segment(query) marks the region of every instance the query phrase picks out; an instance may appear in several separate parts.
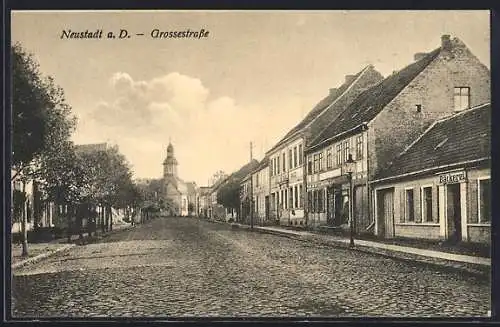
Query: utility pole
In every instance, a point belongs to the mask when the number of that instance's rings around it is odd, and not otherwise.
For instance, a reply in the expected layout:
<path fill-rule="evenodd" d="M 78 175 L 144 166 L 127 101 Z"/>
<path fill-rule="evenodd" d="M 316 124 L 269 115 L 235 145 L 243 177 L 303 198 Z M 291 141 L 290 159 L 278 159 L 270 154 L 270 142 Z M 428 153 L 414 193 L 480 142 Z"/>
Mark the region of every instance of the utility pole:
<path fill-rule="evenodd" d="M 250 216 L 251 228 L 253 231 L 253 219 L 254 221 L 253 214 L 253 175 L 251 171 L 250 173 L 250 188 L 249 192 L 250 202 Z M 253 157 L 252 151 L 253 149 L 253 144 L 254 143 L 250 142 L 250 162 L 252 161 Z"/>

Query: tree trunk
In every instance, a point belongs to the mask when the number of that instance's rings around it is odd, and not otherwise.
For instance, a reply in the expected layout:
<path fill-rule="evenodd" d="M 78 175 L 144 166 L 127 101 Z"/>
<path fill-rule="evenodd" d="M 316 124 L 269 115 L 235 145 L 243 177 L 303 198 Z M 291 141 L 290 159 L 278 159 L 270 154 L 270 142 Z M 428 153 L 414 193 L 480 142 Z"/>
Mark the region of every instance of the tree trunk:
<path fill-rule="evenodd" d="M 108 232 L 109 230 L 109 211 L 108 213 L 109 209 L 108 206 L 105 206 L 105 216 L 104 214 L 105 220 L 105 231 Z"/>
<path fill-rule="evenodd" d="M 72 222 L 71 215 L 66 215 L 67 225 L 67 240 L 69 244 L 71 242 L 71 238 L 73 233 L 73 229 L 74 227 Z M 60 204 L 57 204 L 57 211 L 59 215 L 59 208 Z"/>
<path fill-rule="evenodd" d="M 105 233 L 104 217 L 105 213 L 105 207 L 101 205 L 100 206 L 100 214 L 99 212 L 100 220 L 100 224 L 102 233 Z"/>
<path fill-rule="evenodd" d="M 81 211 L 81 210 L 78 205 L 73 207 L 73 206 L 72 205 L 71 210 L 67 210 L 73 214 L 74 211 L 75 216 L 76 214 L 77 220 L 77 224 L 79 239 L 82 240 L 83 238 L 83 221 Z"/>
<path fill-rule="evenodd" d="M 113 214 L 112 207 L 110 207 L 110 231 L 114 230 L 113 229 Z"/>
<path fill-rule="evenodd" d="M 22 221 L 21 225 L 22 241 L 22 256 L 27 258 L 29 254 L 28 250 L 27 229 L 27 215 L 26 204 L 26 200 L 25 198 L 23 203 L 22 210 Z M 25 197 L 26 195 L 26 187 L 25 182 L 22 182 L 23 186 L 23 193 Z"/>

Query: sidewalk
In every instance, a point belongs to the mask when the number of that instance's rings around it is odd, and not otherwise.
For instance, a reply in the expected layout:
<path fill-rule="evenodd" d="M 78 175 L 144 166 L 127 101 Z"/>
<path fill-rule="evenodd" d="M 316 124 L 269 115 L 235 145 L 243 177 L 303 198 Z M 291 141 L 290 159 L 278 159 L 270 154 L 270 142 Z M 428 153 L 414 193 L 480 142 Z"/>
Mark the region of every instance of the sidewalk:
<path fill-rule="evenodd" d="M 79 235 L 71 235 L 71 243 L 67 243 L 67 237 L 53 240 L 49 242 L 39 243 L 28 243 L 28 249 L 29 257 L 27 258 L 22 257 L 22 244 L 12 244 L 11 261 L 11 268 L 14 269 L 21 266 L 41 260 L 59 252 L 68 250 L 80 243 Z M 103 234 L 99 231 L 96 238 L 92 237 L 92 240 L 89 240 L 88 233 L 83 233 L 83 242 L 84 244 L 110 235 L 115 232 L 131 228 L 133 228 L 132 224 L 125 223 L 123 224 L 113 224 L 113 230 Z"/>
<path fill-rule="evenodd" d="M 354 250 L 363 252 L 376 254 L 401 260 L 424 263 L 454 268 L 462 269 L 474 273 L 486 274 L 490 273 L 491 263 L 491 259 L 483 257 L 465 255 L 432 250 L 365 240 L 354 239 Z M 298 240 L 312 242 L 319 245 L 349 248 L 349 238 L 339 236 L 309 232 L 310 231 L 300 231 L 277 227 L 268 227 L 254 226 L 255 231 L 293 238 Z M 249 225 L 236 224 L 232 223 L 233 228 L 239 228 L 250 229 Z"/>

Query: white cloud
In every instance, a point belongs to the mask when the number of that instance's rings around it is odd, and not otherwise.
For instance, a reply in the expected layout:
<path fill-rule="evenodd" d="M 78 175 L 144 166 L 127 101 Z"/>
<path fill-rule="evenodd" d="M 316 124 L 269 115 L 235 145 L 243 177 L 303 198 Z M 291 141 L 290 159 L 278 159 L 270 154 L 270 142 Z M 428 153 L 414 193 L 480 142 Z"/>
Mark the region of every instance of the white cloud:
<path fill-rule="evenodd" d="M 261 150 L 265 151 L 301 118 L 304 105 L 300 99 L 291 97 L 275 105 L 265 107 L 256 105 L 248 106 L 239 105 L 236 100 L 226 96 L 210 99 L 210 92 L 199 79 L 175 72 L 146 81 L 136 81 L 126 73 L 121 72 L 113 75 L 110 80 L 114 98 L 109 102 L 98 102 L 92 112 L 80 120 L 75 139 L 79 143 L 96 142 L 108 140 L 118 144 L 133 166 L 136 177 L 159 177 L 162 173 L 162 165 L 169 139 L 171 137 L 179 164 L 180 177 L 186 180 L 193 180 L 204 185 L 214 172 L 221 169 L 230 173 L 249 161 L 249 142 L 254 142 L 254 157 L 259 157 Z"/>

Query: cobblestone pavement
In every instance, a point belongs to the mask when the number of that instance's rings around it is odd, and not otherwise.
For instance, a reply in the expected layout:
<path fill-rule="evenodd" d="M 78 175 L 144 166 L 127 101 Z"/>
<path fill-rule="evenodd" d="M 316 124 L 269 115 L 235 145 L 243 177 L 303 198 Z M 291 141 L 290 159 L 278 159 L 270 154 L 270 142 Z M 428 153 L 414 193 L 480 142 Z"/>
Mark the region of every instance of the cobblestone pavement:
<path fill-rule="evenodd" d="M 371 254 L 323 246 L 277 236 L 236 229 L 224 224 L 216 224 L 191 218 L 162 218 L 110 236 L 99 243 L 76 247 L 71 250 L 14 271 L 12 290 L 12 313 L 14 317 L 72 317 L 229 316 L 372 316 L 454 317 L 486 316 L 490 306 L 490 281 L 484 277 L 463 274 L 455 270 L 445 270 L 423 264 L 404 262 Z"/>

